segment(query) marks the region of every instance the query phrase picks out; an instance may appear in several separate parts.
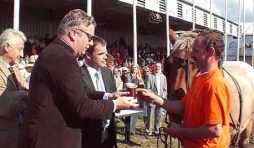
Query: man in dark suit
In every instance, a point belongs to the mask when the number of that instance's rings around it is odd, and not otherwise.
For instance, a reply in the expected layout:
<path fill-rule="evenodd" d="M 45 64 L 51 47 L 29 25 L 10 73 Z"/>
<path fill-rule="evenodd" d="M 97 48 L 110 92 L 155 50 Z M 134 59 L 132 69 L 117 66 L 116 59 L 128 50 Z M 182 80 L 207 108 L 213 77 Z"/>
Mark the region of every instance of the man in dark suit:
<path fill-rule="evenodd" d="M 98 92 L 87 90 L 84 87 L 81 73 L 76 58 L 84 54 L 89 46 L 93 44 L 92 38 L 93 39 L 96 23 L 93 17 L 88 15 L 83 11 L 79 9 L 74 9 L 64 16 L 60 23 L 57 33 L 57 38 L 53 41 L 42 51 L 33 68 L 30 81 L 30 87 L 28 108 L 22 129 L 19 144 L 19 148 L 81 148 L 81 119 L 85 118 L 102 119 L 106 119 L 111 117 L 113 112 L 117 109 L 130 108 L 137 105 L 132 104 L 129 97 L 119 97 L 115 100 L 99 100 L 105 96 L 105 92 Z M 109 93 L 108 98 L 112 97 Z M 90 98 L 97 100 L 91 100 Z"/>
<path fill-rule="evenodd" d="M 106 67 L 107 57 L 107 51 L 106 47 L 107 45 L 106 41 L 99 37 L 95 36 L 93 40 L 93 46 L 90 46 L 86 52 L 85 56 L 85 62 L 81 68 L 83 80 L 85 88 L 88 88 L 92 90 L 103 91 L 111 93 L 117 91 L 116 86 L 114 78 L 112 73 L 110 69 Z M 105 120 L 88 119 L 84 119 L 82 123 L 82 148 L 110 148 L 117 147 L 116 140 L 116 135 L 114 119 L 115 117 L 113 113 L 109 123 L 104 124 Z M 100 88 L 97 88 L 95 72 L 100 72 L 102 80 L 102 90 L 97 90 Z"/>

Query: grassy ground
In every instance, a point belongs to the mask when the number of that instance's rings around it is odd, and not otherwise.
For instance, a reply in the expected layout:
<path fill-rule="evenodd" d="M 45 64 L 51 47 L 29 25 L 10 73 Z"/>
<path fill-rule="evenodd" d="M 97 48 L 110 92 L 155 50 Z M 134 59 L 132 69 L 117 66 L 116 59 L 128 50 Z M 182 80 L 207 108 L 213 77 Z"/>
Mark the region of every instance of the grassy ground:
<path fill-rule="evenodd" d="M 157 148 L 157 137 L 153 136 L 149 139 L 146 139 L 144 135 L 145 135 L 144 130 L 145 129 L 142 118 L 139 118 L 137 124 L 136 129 L 136 133 L 135 135 L 131 135 L 131 141 L 132 141 L 140 145 L 141 146 L 131 146 L 124 144 L 123 139 L 124 141 L 124 123 L 121 121 L 117 123 L 117 134 L 118 148 L 141 148 Z M 252 132 L 250 141 L 249 148 L 254 148 L 254 133 Z M 178 148 L 176 139 L 173 139 L 172 141 L 172 145 L 171 147 L 169 146 L 167 147 L 170 148 Z M 161 140 L 159 140 L 159 144 L 158 148 L 165 148 L 165 147 Z M 165 116 L 163 116 L 162 119 L 162 126 L 166 127 L 166 123 L 164 122 L 165 118 Z M 254 126 L 253 124 L 253 130 L 254 132 Z M 169 145 L 169 140 L 168 141 L 168 145 Z"/>
<path fill-rule="evenodd" d="M 123 142 L 124 138 L 124 123 L 121 121 L 117 123 L 117 136 L 118 148 L 133 148 L 137 147 L 148 148 L 157 148 L 157 137 L 153 136 L 152 136 L 148 139 L 145 138 L 144 128 L 145 130 L 145 128 L 142 117 L 141 116 L 138 120 L 136 128 L 136 133 L 135 135 L 131 135 L 131 141 L 139 145 L 140 146 L 131 146 L 127 145 Z M 172 146 L 171 148 L 177 148 L 176 140 L 174 139 L 173 138 Z M 159 144 L 158 148 L 164 148 L 164 146 L 163 142 L 159 139 Z M 162 119 L 162 126 L 166 127 L 166 123 L 164 122 L 165 116 L 163 116 Z M 163 135 L 162 138 L 164 139 Z M 168 142 L 169 144 L 169 139 Z M 169 148 L 171 147 L 167 147 Z"/>

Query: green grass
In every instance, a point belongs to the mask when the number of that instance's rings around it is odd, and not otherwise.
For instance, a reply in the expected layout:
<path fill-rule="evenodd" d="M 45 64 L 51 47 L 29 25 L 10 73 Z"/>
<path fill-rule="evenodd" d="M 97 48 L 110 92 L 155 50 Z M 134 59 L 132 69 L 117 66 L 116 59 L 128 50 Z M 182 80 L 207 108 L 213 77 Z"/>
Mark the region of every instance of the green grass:
<path fill-rule="evenodd" d="M 118 148 L 133 148 L 137 147 L 146 148 L 157 148 L 157 138 L 158 137 L 152 136 L 148 139 L 145 138 L 145 131 L 144 133 L 145 128 L 142 117 L 139 117 L 137 122 L 136 129 L 136 133 L 135 135 L 131 135 L 131 141 L 135 143 L 142 145 L 140 146 L 130 146 L 123 143 L 124 137 L 124 123 L 121 121 L 117 123 L 117 140 Z M 172 146 L 171 148 L 177 148 L 177 146 L 176 139 L 173 139 Z M 164 148 L 164 146 L 163 142 L 159 139 L 159 146 L 158 148 Z M 162 116 L 162 126 L 166 127 L 167 126 L 165 122 L 164 123 L 165 117 L 166 116 Z M 168 142 L 169 144 L 169 139 Z M 168 148 L 170 148 L 169 146 Z"/>

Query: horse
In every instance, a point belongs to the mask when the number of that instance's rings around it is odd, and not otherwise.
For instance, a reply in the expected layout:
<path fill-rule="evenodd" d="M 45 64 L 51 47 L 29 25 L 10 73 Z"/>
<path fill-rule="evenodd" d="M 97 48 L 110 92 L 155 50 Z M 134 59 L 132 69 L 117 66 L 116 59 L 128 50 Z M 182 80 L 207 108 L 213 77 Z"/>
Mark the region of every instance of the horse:
<path fill-rule="evenodd" d="M 248 64 L 244 62 L 238 61 L 223 61 L 221 67 L 225 80 L 227 86 L 229 90 L 231 99 L 230 128 L 230 133 L 231 137 L 230 142 L 230 146 L 233 147 L 245 148 L 248 146 L 252 129 L 253 118 L 254 108 L 254 76 L 254 69 Z M 190 54 L 192 50 L 192 45 L 198 33 L 192 32 L 188 32 L 181 35 L 178 39 L 174 38 L 173 32 L 171 32 L 171 40 L 175 40 L 174 48 L 170 55 L 165 59 L 164 66 L 164 73 L 167 78 L 169 89 L 168 96 L 169 100 L 179 100 L 184 97 L 192 83 L 192 80 L 198 71 L 194 61 L 190 59 Z M 170 114 L 169 112 L 170 121 L 181 123 L 182 119 L 181 115 Z"/>

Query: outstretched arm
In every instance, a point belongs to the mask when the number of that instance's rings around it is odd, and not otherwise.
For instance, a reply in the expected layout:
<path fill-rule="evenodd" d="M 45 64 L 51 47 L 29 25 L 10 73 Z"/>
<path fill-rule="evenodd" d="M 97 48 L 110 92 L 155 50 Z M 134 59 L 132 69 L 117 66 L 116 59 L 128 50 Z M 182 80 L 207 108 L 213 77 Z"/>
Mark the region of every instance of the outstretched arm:
<path fill-rule="evenodd" d="M 137 88 L 139 89 L 135 90 L 137 91 L 137 93 L 139 100 L 148 102 L 153 103 L 160 106 L 169 112 L 171 112 L 177 114 L 183 115 L 184 111 L 184 105 L 180 102 L 182 101 L 169 101 L 171 100 L 162 99 L 162 98 L 158 96 L 146 89 Z"/>

